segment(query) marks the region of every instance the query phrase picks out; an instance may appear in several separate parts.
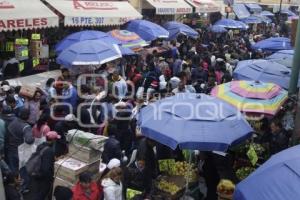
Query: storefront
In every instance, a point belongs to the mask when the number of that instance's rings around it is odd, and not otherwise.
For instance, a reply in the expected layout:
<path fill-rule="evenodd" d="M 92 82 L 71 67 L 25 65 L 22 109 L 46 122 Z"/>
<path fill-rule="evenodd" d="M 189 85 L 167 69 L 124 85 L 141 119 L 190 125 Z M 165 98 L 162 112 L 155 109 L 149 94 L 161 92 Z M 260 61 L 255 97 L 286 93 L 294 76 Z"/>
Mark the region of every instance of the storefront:
<path fill-rule="evenodd" d="M 27 0 L 12 0 L 8 1 L 0 1 L 0 52 L 1 56 L 0 56 L 2 71 L 5 75 L 11 73 L 10 77 L 15 77 L 24 74 L 29 74 L 33 71 L 42 68 L 47 70 L 48 66 L 49 50 L 49 46 L 45 37 L 44 30 L 40 30 L 42 29 L 58 27 L 59 23 L 58 16 L 48 8 L 39 0 L 31 0 L 29 4 Z M 15 57 L 19 70 L 14 70 L 14 72 L 2 64 Z"/>
<path fill-rule="evenodd" d="M 64 17 L 63 21 L 65 26 L 108 26 L 121 25 L 133 19 L 139 19 L 143 16 L 138 12 L 126 1 L 122 1 L 118 2 L 114 1 L 81 1 L 75 0 L 71 1 L 67 0 L 46 0 L 47 4 L 60 13 Z"/>
<path fill-rule="evenodd" d="M 145 16 L 153 20 L 157 23 L 161 24 L 167 21 L 175 20 L 180 21 L 180 20 L 185 14 L 189 14 L 193 12 L 192 7 L 187 3 L 183 0 L 142 0 L 142 12 L 143 16 Z"/>

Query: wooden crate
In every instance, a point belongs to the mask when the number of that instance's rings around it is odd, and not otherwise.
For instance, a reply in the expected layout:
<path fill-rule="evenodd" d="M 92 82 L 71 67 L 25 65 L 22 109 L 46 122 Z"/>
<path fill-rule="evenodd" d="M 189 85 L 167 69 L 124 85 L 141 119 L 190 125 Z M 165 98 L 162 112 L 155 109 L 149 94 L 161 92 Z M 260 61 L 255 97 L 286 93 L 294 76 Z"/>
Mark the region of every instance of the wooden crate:
<path fill-rule="evenodd" d="M 80 174 L 87 171 L 93 174 L 95 174 L 99 173 L 99 170 L 100 160 L 96 161 L 95 162 L 90 164 L 77 160 L 73 158 L 65 158 L 60 160 L 55 163 L 55 173 L 56 177 L 58 177 L 73 184 L 77 182 Z"/>
<path fill-rule="evenodd" d="M 73 158 L 80 161 L 87 163 L 93 163 L 98 160 L 100 159 L 101 155 L 101 151 L 98 151 L 87 147 L 81 146 L 74 144 L 71 143 L 69 146 L 69 155 Z"/>

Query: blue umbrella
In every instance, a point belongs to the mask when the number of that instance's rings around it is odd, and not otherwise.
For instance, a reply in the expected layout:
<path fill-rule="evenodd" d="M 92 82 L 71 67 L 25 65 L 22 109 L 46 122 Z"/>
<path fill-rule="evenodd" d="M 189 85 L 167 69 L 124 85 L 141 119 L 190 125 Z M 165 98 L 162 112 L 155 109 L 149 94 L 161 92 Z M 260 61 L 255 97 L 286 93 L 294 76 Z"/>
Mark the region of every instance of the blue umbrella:
<path fill-rule="evenodd" d="M 260 49 L 264 51 L 277 52 L 275 51 L 284 50 L 289 50 L 293 49 L 291 45 L 290 39 L 289 38 L 281 37 L 273 37 L 263 40 L 260 41 L 253 45 L 252 44 L 252 48 L 256 50 Z"/>
<path fill-rule="evenodd" d="M 210 29 L 212 32 L 217 33 L 222 33 L 227 32 L 227 29 L 222 26 L 216 25 L 212 25 Z"/>
<path fill-rule="evenodd" d="M 141 110 L 138 121 L 142 134 L 171 148 L 174 149 L 179 146 L 182 149 L 186 149 L 206 151 L 210 151 L 214 150 L 219 151 L 226 151 L 229 147 L 242 141 L 251 136 L 253 130 L 245 119 L 241 116 L 239 111 L 227 103 L 217 98 L 202 94 L 180 93 L 177 95 L 160 100 L 147 106 Z"/>
<path fill-rule="evenodd" d="M 290 68 L 292 68 L 293 58 L 294 54 L 294 50 L 281 50 L 283 51 L 279 51 L 271 55 L 266 58 L 268 60 L 272 60 L 276 62 L 281 64 Z"/>
<path fill-rule="evenodd" d="M 269 17 L 273 17 L 274 15 L 272 12 L 268 11 L 261 11 L 263 12 L 259 13 L 259 15 Z"/>
<path fill-rule="evenodd" d="M 238 184 L 235 189 L 234 198 L 236 200 L 298 200 L 300 196 L 299 183 L 300 185 L 300 144 L 272 156 L 271 158 L 256 170 L 248 177 Z"/>
<path fill-rule="evenodd" d="M 245 4 L 248 9 L 252 12 L 261 12 L 262 11 L 262 7 L 258 4 L 254 3 L 247 3 Z"/>
<path fill-rule="evenodd" d="M 104 41 L 108 39 L 115 44 L 118 44 L 118 41 L 116 40 L 113 41 L 113 38 L 106 33 L 100 31 L 88 30 L 84 30 L 86 31 L 82 31 L 74 33 L 66 37 L 56 45 L 55 50 L 58 55 L 64 50 L 68 48 L 70 46 L 76 43 L 81 41 L 92 40 L 102 40 Z"/>
<path fill-rule="evenodd" d="M 246 18 L 241 19 L 239 20 L 246 24 L 258 24 L 263 22 L 264 21 L 260 18 L 256 16 L 252 15 L 253 16 L 250 16 Z"/>
<path fill-rule="evenodd" d="M 156 24 L 149 21 L 143 20 L 132 20 L 128 23 L 127 28 L 127 30 L 134 32 L 140 36 L 143 39 L 148 42 L 148 41 L 152 41 L 157 39 L 160 38 L 168 38 L 169 36 L 169 32 L 162 27 Z"/>
<path fill-rule="evenodd" d="M 291 74 L 291 69 L 274 61 L 270 60 L 263 60 L 257 59 L 259 60 L 250 60 L 240 61 L 234 71 L 233 75 L 234 79 L 239 80 L 250 80 L 266 82 L 274 83 L 286 89 L 289 87 L 289 82 Z M 297 85 L 300 85 L 300 81 L 299 84 Z"/>
<path fill-rule="evenodd" d="M 121 57 L 122 56 L 119 48 L 118 45 L 114 44 L 110 45 L 106 43 L 100 41 L 94 40 L 88 40 L 86 41 L 78 42 L 72 45 L 66 49 L 62 52 L 60 54 L 57 59 L 57 63 L 65 66 L 66 67 L 71 67 L 74 65 L 100 65 L 114 60 Z"/>
<path fill-rule="evenodd" d="M 169 39 L 171 40 L 176 39 L 176 37 L 180 34 L 186 35 L 186 36 L 190 37 L 195 38 L 199 37 L 199 33 L 190 27 L 182 23 L 180 23 L 175 21 L 171 21 L 164 24 L 163 26 L 169 33 Z"/>
<path fill-rule="evenodd" d="M 248 25 L 247 25 L 242 22 L 230 19 L 221 19 L 214 24 L 215 25 L 221 26 L 225 28 L 240 29 L 247 29 L 248 27 Z"/>

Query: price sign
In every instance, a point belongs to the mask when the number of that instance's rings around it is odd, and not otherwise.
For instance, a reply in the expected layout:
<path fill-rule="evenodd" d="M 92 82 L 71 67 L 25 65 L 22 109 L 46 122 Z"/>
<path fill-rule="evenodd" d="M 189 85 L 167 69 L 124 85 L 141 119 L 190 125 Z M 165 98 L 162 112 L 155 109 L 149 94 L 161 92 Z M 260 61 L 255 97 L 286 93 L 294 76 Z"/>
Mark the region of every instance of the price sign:
<path fill-rule="evenodd" d="M 257 153 L 256 152 L 253 146 L 254 145 L 250 145 L 249 149 L 247 153 L 247 155 L 250 161 L 253 166 L 257 163 L 258 159 Z"/>
<path fill-rule="evenodd" d="M 21 56 L 24 57 L 28 57 L 29 52 L 28 49 L 25 49 L 21 51 Z"/>
<path fill-rule="evenodd" d="M 14 50 L 14 43 L 12 42 L 6 42 L 6 45 L 5 50 L 8 52 L 13 52 Z"/>
<path fill-rule="evenodd" d="M 35 66 L 39 65 L 40 61 L 39 58 L 33 58 L 32 63 L 33 61 L 33 67 L 37 67 Z"/>
<path fill-rule="evenodd" d="M 16 45 L 25 45 L 25 46 L 29 44 L 29 40 L 27 39 L 21 38 L 19 38 L 15 40 Z"/>
<path fill-rule="evenodd" d="M 24 70 L 25 66 L 24 62 L 20 62 L 19 65 L 19 72 L 22 72 Z"/>
<path fill-rule="evenodd" d="M 32 34 L 31 39 L 34 40 L 40 40 L 41 39 L 41 35 L 39 34 Z"/>

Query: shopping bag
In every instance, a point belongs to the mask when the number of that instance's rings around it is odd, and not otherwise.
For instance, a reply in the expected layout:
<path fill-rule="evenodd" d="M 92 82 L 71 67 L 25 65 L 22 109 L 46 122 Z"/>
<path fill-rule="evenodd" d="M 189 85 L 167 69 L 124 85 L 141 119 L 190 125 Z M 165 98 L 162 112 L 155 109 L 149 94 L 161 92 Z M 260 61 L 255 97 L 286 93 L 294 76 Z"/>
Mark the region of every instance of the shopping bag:
<path fill-rule="evenodd" d="M 34 144 L 30 145 L 26 143 L 24 143 L 19 146 L 18 147 L 19 164 L 19 169 L 20 169 L 25 166 L 25 165 L 33 153 L 36 152 L 36 145 Z"/>

